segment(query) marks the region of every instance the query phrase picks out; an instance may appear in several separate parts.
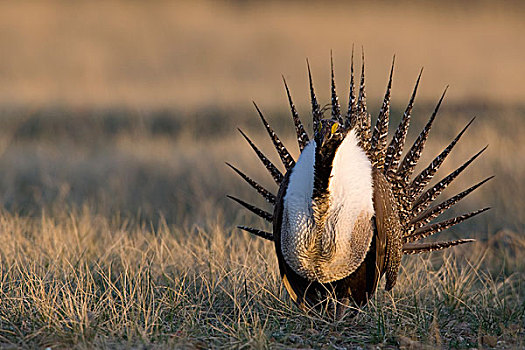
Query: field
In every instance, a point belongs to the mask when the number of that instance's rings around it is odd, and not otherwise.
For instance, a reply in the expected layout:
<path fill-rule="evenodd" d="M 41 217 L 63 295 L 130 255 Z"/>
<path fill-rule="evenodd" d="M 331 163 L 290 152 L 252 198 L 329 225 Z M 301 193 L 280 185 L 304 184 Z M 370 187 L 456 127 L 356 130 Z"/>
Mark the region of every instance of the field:
<path fill-rule="evenodd" d="M 292 3 L 203 2 L 176 4 L 168 2 L 48 2 L 45 6 L 37 2 L 0 2 L 0 348 L 313 348 L 523 348 L 525 344 L 525 95 L 522 35 L 524 7 L 517 3 L 473 2 L 469 8 L 451 2 L 441 6 L 425 2 L 413 7 L 390 7 L 387 2 L 321 5 Z M 349 54 L 353 44 L 366 50 L 370 110 L 377 116 L 392 55 L 396 54 L 391 128 L 398 123 L 421 65 L 425 70 L 409 136 L 410 144 L 424 124 L 446 83 L 452 84 L 420 163 L 426 165 L 474 116 L 478 117 L 439 172 L 438 181 L 487 144 L 489 149 L 439 199 L 444 199 L 493 174 L 495 178 L 464 200 L 447 217 L 490 205 L 490 211 L 440 234 L 436 239 L 474 237 L 478 242 L 445 252 L 405 257 L 398 285 L 390 293 L 380 289 L 370 304 L 357 312 L 357 317 L 334 321 L 317 314 L 304 314 L 291 303 L 280 281 L 273 245 L 235 229 L 239 223 L 270 229 L 267 225 L 226 198 L 227 193 L 266 206 L 223 162 L 231 162 L 273 190 L 277 190 L 235 127 L 241 127 L 278 164 L 278 159 L 250 103 L 255 99 L 295 157 L 298 152 L 279 74 L 285 73 L 303 120 L 309 122 L 305 57 L 309 57 L 320 98 L 328 102 L 329 52 L 333 48 L 341 100 L 346 103 Z"/>

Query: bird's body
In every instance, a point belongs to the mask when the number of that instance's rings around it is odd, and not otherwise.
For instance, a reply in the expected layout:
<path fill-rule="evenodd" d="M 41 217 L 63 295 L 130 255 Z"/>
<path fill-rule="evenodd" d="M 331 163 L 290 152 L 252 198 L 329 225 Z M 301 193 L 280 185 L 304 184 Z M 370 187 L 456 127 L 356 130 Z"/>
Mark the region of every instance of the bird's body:
<path fill-rule="evenodd" d="M 347 136 L 335 153 L 332 169 L 319 169 L 314 175 L 315 150 L 316 146 L 315 142 L 311 142 L 306 146 L 291 173 L 286 193 L 283 198 L 283 217 L 279 227 L 274 228 L 274 232 L 281 232 L 281 251 L 285 260 L 297 273 L 306 278 L 324 283 L 344 278 L 354 271 L 364 258 L 370 244 L 372 236 L 371 220 L 374 214 L 372 198 L 372 167 L 364 152 L 357 144 L 357 140 L 352 131 L 352 135 Z M 315 175 L 330 178 L 326 193 L 313 194 Z M 323 162 L 328 165 L 333 162 Z"/>
<path fill-rule="evenodd" d="M 395 285 L 402 255 L 437 250 L 472 241 L 468 239 L 437 243 L 413 243 L 416 241 L 454 225 L 486 210 L 482 209 L 431 225 L 432 220 L 484 183 L 487 179 L 435 206 L 430 206 L 436 198 L 481 152 L 475 155 L 463 165 L 430 189 L 423 190 L 470 123 L 458 135 L 422 172 L 410 180 L 443 97 L 443 95 L 429 121 L 403 159 L 401 158 L 419 78 L 408 106 L 390 143 L 387 148 L 387 134 L 393 64 L 384 101 L 374 129 L 371 130 L 370 116 L 366 111 L 366 99 L 364 83 L 364 62 L 357 99 L 352 64 L 348 112 L 343 116 L 337 97 L 332 63 L 331 118 L 325 119 L 316 98 L 309 68 L 314 132 L 314 138 L 310 140 L 300 120 L 285 82 L 301 154 L 296 163 L 257 108 L 264 125 L 275 146 L 286 169 L 284 175 L 266 158 L 244 133 L 242 133 L 279 186 L 278 193 L 274 195 L 234 167 L 229 165 L 274 206 L 272 214 L 234 197 L 230 197 L 273 224 L 273 233 L 242 226 L 241 229 L 274 241 L 283 283 L 294 301 L 304 309 L 326 306 L 328 300 L 336 301 L 334 305 L 365 304 L 375 291 L 381 277 L 386 274 L 386 290 L 390 289 Z M 335 311 L 339 315 L 342 308 L 336 306 Z"/>

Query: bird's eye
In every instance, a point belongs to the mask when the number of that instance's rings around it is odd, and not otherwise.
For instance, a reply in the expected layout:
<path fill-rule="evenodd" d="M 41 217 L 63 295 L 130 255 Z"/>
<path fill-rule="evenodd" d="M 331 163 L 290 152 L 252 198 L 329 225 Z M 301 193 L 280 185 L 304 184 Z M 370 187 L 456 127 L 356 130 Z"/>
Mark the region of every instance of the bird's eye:
<path fill-rule="evenodd" d="M 331 130 L 331 134 L 333 134 L 337 131 L 339 124 L 336 122 L 332 125 Z"/>

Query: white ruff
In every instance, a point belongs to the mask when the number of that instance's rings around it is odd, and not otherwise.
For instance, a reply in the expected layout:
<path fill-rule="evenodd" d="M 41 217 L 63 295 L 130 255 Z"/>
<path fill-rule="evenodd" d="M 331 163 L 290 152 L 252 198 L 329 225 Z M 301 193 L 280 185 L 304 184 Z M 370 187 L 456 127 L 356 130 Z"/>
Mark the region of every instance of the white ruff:
<path fill-rule="evenodd" d="M 371 165 L 364 151 L 359 147 L 355 133 L 352 129 L 346 136 L 336 153 L 333 162 L 333 167 L 329 184 L 330 199 L 327 218 L 325 227 L 326 231 L 335 232 L 335 254 L 328 259 L 313 259 L 309 251 L 315 226 L 312 207 L 312 199 L 314 175 L 315 142 L 310 142 L 305 148 L 292 171 L 283 205 L 283 220 L 281 230 L 281 249 L 286 262 L 300 275 L 306 278 L 324 283 L 344 278 L 354 271 L 364 259 L 371 240 L 371 234 L 356 246 L 351 245 L 354 226 L 358 218 L 368 220 L 374 215 L 373 203 L 372 172 Z"/>
<path fill-rule="evenodd" d="M 314 172 L 315 142 L 311 141 L 303 150 L 290 176 L 286 194 L 283 200 L 283 216 L 281 230 L 281 250 L 286 261 L 298 273 L 303 269 L 300 267 L 302 259 L 301 254 L 306 250 L 307 244 L 307 239 L 314 226 L 313 212 L 312 207 L 312 200 L 314 177 Z"/>

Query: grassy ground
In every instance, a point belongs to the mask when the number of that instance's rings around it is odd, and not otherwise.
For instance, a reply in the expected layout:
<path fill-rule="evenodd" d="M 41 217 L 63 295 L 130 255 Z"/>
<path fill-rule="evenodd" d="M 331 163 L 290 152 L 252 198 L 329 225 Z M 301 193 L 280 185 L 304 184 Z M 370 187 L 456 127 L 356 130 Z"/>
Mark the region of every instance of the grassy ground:
<path fill-rule="evenodd" d="M 314 2 L 135 2 L 113 0 L 104 2 L 52 0 L 48 2 L 0 2 L 0 278 L 0 348 L 312 348 L 523 348 L 525 336 L 525 163 L 524 48 L 522 42 L 524 6 L 518 2 L 402 2 L 335 2 L 321 6 Z M 443 200 L 492 174 L 497 177 L 461 202 L 447 217 L 490 205 L 494 209 L 441 234 L 436 239 L 476 237 L 477 243 L 440 253 L 405 258 L 397 286 L 390 292 L 379 291 L 368 306 L 339 322 L 314 314 L 305 315 L 290 302 L 280 281 L 273 246 L 234 228 L 240 223 L 268 229 L 267 225 L 226 199 L 228 192 L 262 206 L 267 205 L 223 163 L 228 160 L 275 192 L 276 187 L 235 129 L 240 126 L 278 164 L 278 160 L 249 102 L 255 98 L 287 146 L 297 155 L 293 129 L 279 75 L 285 72 L 300 113 L 309 116 L 304 57 L 310 57 L 319 97 L 328 100 L 328 50 L 334 49 L 339 91 L 346 91 L 350 47 L 364 45 L 367 55 L 369 108 L 377 115 L 392 54 L 396 53 L 397 70 L 394 77 L 392 125 L 398 122 L 420 66 L 426 66 L 408 142 L 424 125 L 443 86 L 452 84 L 420 163 L 426 166 L 474 115 L 477 119 L 437 175 L 436 182 L 489 143 L 487 151 L 442 196 Z"/>
<path fill-rule="evenodd" d="M 420 348 L 427 346 L 469 348 L 481 346 L 523 347 L 525 313 L 523 213 L 523 163 L 507 156 L 523 146 L 523 110 L 519 108 L 496 108 L 492 106 L 446 105 L 431 135 L 425 163 L 467 122 L 473 111 L 479 118 L 439 174 L 445 175 L 489 141 L 490 149 L 467 174 L 461 176 L 448 196 L 493 173 L 497 179 L 460 205 L 457 213 L 488 205 L 495 209 L 446 233 L 442 237 L 476 237 L 480 242 L 448 252 L 405 258 L 398 284 L 391 293 L 380 290 L 370 304 L 355 316 L 336 323 L 317 315 L 306 315 L 293 306 L 280 282 L 272 245 L 238 231 L 234 225 L 247 222 L 264 228 L 264 224 L 223 198 L 229 192 L 264 205 L 222 162 L 231 161 L 271 187 L 270 180 L 239 136 L 233 133 L 233 125 L 240 125 L 267 151 L 272 150 L 252 111 L 235 117 L 230 113 L 187 115 L 163 111 L 140 116 L 126 111 L 93 111 L 85 114 L 56 110 L 29 114 L 21 112 L 6 114 L 2 136 L 3 154 L 0 163 L 0 186 L 4 209 L 0 215 L 0 344 L 5 347 L 185 347 L 360 348 L 372 346 Z M 283 111 L 269 117 L 296 153 L 288 114 Z M 415 129 L 420 128 L 431 107 L 423 105 L 416 110 Z M 216 127 L 199 119 L 216 121 Z M 399 108 L 394 108 L 394 117 L 399 116 Z"/>
<path fill-rule="evenodd" d="M 398 286 L 391 292 L 380 291 L 367 307 L 359 311 L 356 317 L 334 322 L 317 315 L 305 315 L 292 305 L 281 286 L 272 245 L 232 231 L 232 227 L 212 218 L 203 226 L 184 227 L 163 225 L 156 229 L 127 222 L 111 221 L 84 210 L 50 218 L 30 219 L 3 213 L 0 222 L 2 232 L 0 253 L 2 260 L 0 283 L 1 346 L 6 347 L 143 347 L 152 348 L 169 346 L 196 348 L 222 347 L 277 348 L 353 348 L 373 346 L 392 348 L 401 345 L 419 349 L 424 343 L 433 346 L 471 348 L 486 344 L 512 348 L 523 347 L 524 292 L 523 279 L 524 240 L 522 236 L 505 230 L 488 241 L 442 254 L 407 258 L 404 262 Z"/>

